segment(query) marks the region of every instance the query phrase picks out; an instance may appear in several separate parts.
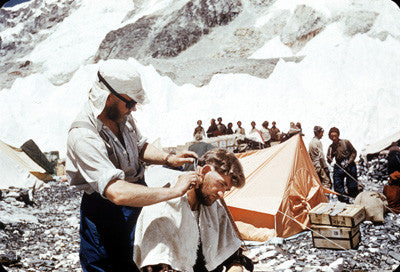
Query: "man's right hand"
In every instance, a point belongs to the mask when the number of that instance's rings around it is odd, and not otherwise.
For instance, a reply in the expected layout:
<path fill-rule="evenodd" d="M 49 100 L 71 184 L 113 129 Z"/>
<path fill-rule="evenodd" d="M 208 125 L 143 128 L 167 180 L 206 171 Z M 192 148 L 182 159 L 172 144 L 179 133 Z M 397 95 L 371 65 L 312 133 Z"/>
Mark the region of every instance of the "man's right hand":
<path fill-rule="evenodd" d="M 193 171 L 182 174 L 178 178 L 178 180 L 174 187 L 174 189 L 177 193 L 179 196 L 183 196 L 187 191 L 193 187 L 197 187 L 195 186 L 199 183 L 200 179 L 199 175 L 195 172 Z"/>

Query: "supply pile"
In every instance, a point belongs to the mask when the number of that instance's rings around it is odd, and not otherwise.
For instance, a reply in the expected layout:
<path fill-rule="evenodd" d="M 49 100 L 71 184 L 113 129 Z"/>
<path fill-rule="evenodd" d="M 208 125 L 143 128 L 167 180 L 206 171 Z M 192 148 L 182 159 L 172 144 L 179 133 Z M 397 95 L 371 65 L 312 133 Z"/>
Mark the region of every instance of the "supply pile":
<path fill-rule="evenodd" d="M 369 181 L 377 186 L 373 189 L 378 192 L 378 188 L 382 188 L 387 183 L 389 176 L 387 172 L 387 154 L 381 152 L 377 157 L 372 159 L 368 161 L 361 158 L 358 163 L 358 176 L 359 180 L 363 183 Z"/>

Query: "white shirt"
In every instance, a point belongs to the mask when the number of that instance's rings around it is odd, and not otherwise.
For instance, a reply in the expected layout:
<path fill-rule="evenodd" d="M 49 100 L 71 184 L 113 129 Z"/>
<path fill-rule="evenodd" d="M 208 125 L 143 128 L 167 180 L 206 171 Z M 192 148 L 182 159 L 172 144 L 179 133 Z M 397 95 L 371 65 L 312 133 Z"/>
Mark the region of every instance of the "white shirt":
<path fill-rule="evenodd" d="M 131 115 L 126 118 L 125 122 L 121 123 L 120 128 L 124 140 L 125 148 L 108 127 L 103 124 L 97 117 L 105 103 L 101 103 L 97 104 L 90 100 L 85 105 L 83 109 L 75 120 L 68 135 L 66 169 L 68 179 L 71 185 L 77 186 L 79 188 L 90 194 L 96 191 L 104 197 L 104 190 L 110 181 L 117 179 L 123 179 L 129 182 L 135 182 L 142 178 L 144 174 L 144 168 L 139 159 L 139 154 L 146 141 L 139 132 Z M 80 125 L 74 127 L 74 124 L 83 124 L 84 128 Z"/>

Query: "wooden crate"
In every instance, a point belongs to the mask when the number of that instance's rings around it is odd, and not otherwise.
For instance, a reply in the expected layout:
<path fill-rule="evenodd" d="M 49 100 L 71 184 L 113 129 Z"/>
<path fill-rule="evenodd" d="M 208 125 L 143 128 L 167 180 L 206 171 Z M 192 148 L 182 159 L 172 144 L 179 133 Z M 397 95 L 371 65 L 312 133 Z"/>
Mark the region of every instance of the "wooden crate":
<path fill-rule="evenodd" d="M 355 227 L 365 219 L 365 209 L 361 206 L 351 205 L 343 203 L 320 203 L 309 212 L 310 223 L 316 225 L 327 225 L 336 226 L 351 227 Z"/>
<path fill-rule="evenodd" d="M 338 227 L 319 225 L 312 225 L 311 228 L 313 229 L 312 236 L 314 247 L 318 248 L 337 249 L 353 249 L 357 247 L 361 239 L 361 234 L 358 226 L 350 228 L 346 227 Z M 329 239 L 325 239 L 325 237 Z"/>

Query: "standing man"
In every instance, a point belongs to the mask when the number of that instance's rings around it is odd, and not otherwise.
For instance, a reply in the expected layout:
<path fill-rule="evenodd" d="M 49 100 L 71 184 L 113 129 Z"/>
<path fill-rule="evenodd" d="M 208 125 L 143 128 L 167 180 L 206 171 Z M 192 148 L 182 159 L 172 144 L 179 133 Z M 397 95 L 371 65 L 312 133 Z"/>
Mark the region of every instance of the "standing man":
<path fill-rule="evenodd" d="M 194 173 L 190 172 L 179 177 L 176 185 L 172 188 L 148 188 L 144 181 L 144 169 L 143 162 L 158 164 L 164 164 L 175 167 L 179 166 L 187 162 L 191 164 L 197 155 L 191 152 L 186 152 L 176 156 L 167 154 L 157 149 L 146 141 L 141 135 L 131 114 L 135 110 L 138 103 L 143 104 L 147 99 L 141 83 L 140 75 L 136 72 L 135 68 L 126 61 L 118 60 L 109 60 L 102 65 L 98 73 L 98 77 L 89 93 L 89 99 L 71 126 L 68 136 L 67 145 L 67 174 L 70 184 L 76 186 L 84 191 L 81 204 L 80 244 L 80 259 L 83 271 L 138 271 L 132 259 L 134 230 L 136 222 L 142 207 L 185 195 L 190 185 L 196 184 L 198 178 Z"/>
<path fill-rule="evenodd" d="M 344 182 L 346 181 L 347 195 L 351 197 L 356 197 L 358 194 L 357 170 L 356 165 L 354 161 L 356 157 L 357 152 L 349 141 L 344 139 L 339 139 L 340 133 L 339 129 L 333 126 L 329 131 L 329 137 L 332 141 L 332 143 L 329 147 L 327 157 L 329 163 L 333 162 L 334 157 L 336 161 L 334 167 L 333 175 L 334 185 L 334 190 L 340 194 L 339 198 L 338 196 L 339 201 L 345 202 L 349 202 L 348 198 L 346 197 L 345 186 Z"/>
<path fill-rule="evenodd" d="M 324 152 L 323 154 L 323 149 L 322 144 L 320 140 L 323 136 L 324 130 L 323 128 L 319 126 L 315 126 L 314 129 L 314 136 L 309 145 L 309 154 L 315 169 L 319 177 L 322 184 L 325 188 L 331 189 L 332 185 L 329 175 L 329 171 L 328 166 L 326 162 Z"/>

